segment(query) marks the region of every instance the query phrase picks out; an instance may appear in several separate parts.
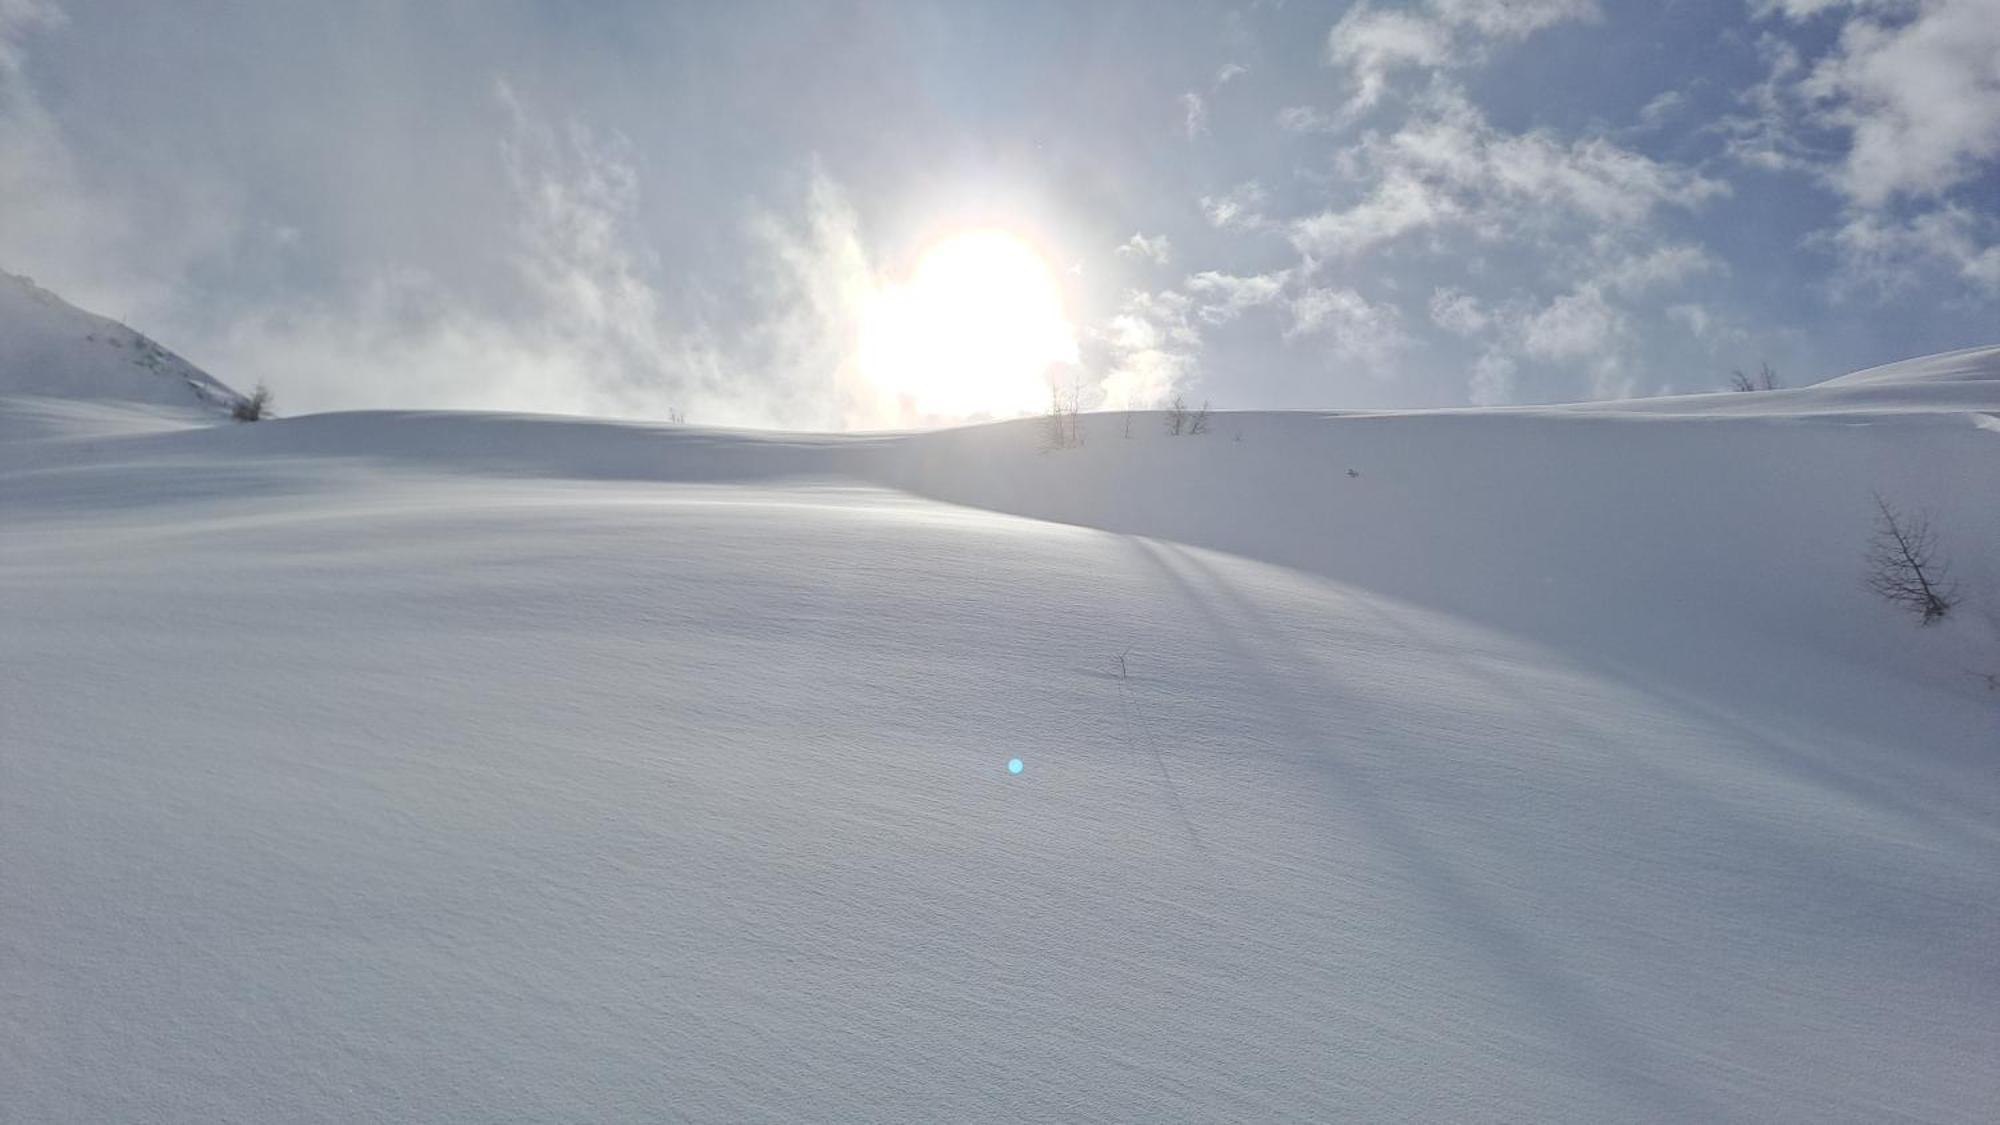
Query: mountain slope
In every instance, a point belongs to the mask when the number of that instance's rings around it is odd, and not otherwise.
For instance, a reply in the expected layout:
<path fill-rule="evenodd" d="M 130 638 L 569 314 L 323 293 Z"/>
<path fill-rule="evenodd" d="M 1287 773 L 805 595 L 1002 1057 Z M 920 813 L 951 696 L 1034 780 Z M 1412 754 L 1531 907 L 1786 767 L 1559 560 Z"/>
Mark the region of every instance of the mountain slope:
<path fill-rule="evenodd" d="M 1945 407 L 1912 382 L 1857 411 L 1819 389 L 1607 408 L 1413 414 L 1221 416 L 1203 438 L 1169 438 L 1154 416 L 1087 418 L 1084 447 L 1044 453 L 1032 422 L 912 435 L 779 435 L 482 414 L 364 412 L 155 433 L 0 442 L 0 1008 L 0 1088 L 22 1120 L 1303 1120 L 1368 1119 L 1978 1121 L 2000 1097 L 2000 702 L 1970 673 L 1993 666 L 2000 434 L 1979 424 L 2000 386 L 1967 379 Z M 1925 630 L 1869 598 L 1857 574 L 1875 493 L 1932 513 L 1967 593 L 1960 613 Z"/>
<path fill-rule="evenodd" d="M 119 323 L 75 307 L 26 278 L 0 271 L 0 396 L 21 396 L 81 403 L 175 408 L 205 417 L 226 415 L 243 396 L 147 337 Z"/>

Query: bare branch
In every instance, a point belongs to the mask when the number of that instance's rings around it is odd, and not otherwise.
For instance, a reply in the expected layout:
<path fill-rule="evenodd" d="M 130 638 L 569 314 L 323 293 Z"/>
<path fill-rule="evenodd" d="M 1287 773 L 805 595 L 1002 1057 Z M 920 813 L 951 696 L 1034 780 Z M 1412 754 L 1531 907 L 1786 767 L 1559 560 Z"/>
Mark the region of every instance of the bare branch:
<path fill-rule="evenodd" d="M 1776 371 L 1767 361 L 1760 363 L 1760 370 L 1754 378 L 1739 368 L 1732 370 L 1728 389 L 1738 392 L 1769 391 L 1779 389 L 1784 386 Z"/>
<path fill-rule="evenodd" d="M 1885 600 L 1918 616 L 1921 624 L 1928 625 L 1944 618 L 1956 604 L 1956 584 L 1949 578 L 1948 565 L 1939 554 L 1937 538 L 1931 527 L 1927 511 L 1906 514 L 1895 511 L 1879 493 L 1875 497 L 1878 510 L 1876 526 L 1865 555 L 1864 586 Z"/>

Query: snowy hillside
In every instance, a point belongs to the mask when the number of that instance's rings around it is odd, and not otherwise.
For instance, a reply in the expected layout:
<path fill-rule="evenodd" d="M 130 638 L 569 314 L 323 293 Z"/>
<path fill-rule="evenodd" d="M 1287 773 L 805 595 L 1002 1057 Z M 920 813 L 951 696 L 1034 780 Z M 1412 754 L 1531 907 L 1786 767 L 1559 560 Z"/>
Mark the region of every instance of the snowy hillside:
<path fill-rule="evenodd" d="M 1913 362 L 1802 390 L 1571 408 L 1393 414 L 1229 413 L 1201 437 L 1169 437 L 1153 415 L 1086 417 L 1083 447 L 1046 452 L 1032 421 L 914 435 L 780 435 L 502 415 L 366 412 L 159 432 L 0 439 L 0 1115 L 18 1121 L 682 1120 L 1540 1120 L 1977 1121 L 2000 1103 L 2000 700 L 1981 677 L 2000 672 L 2000 349 Z M 1875 496 L 1930 516 L 1963 590 L 1952 617 L 1923 629 L 1861 588 Z"/>
<path fill-rule="evenodd" d="M 55 400 L 30 403 L 12 401 L 6 422 L 9 434 L 23 432 L 29 420 L 75 417 L 101 408 L 106 417 L 202 420 L 226 416 L 241 395 L 151 339 L 115 321 L 78 309 L 26 278 L 0 271 L 0 398 Z"/>

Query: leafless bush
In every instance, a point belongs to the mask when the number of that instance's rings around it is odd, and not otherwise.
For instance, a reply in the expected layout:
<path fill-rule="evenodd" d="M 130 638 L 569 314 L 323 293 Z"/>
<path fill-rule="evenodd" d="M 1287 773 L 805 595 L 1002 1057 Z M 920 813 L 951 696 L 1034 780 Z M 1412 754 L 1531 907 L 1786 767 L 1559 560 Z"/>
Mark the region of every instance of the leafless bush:
<path fill-rule="evenodd" d="M 1044 431 L 1043 450 L 1058 450 L 1082 446 L 1084 442 L 1080 421 L 1081 383 L 1073 381 L 1067 390 L 1052 380 L 1050 408 L 1043 418 Z"/>
<path fill-rule="evenodd" d="M 1949 577 L 1947 564 L 1938 551 L 1937 538 L 1930 525 L 1928 513 L 1900 514 L 1878 493 L 1875 498 L 1878 509 L 1876 527 L 1866 554 L 1865 586 L 1886 600 L 1918 616 L 1921 625 L 1929 625 L 1944 618 L 1956 604 L 1956 585 Z"/>
<path fill-rule="evenodd" d="M 1757 375 L 1752 377 L 1739 368 L 1732 371 L 1730 385 L 1731 390 L 1738 392 L 1769 391 L 1779 389 L 1783 385 L 1774 368 L 1767 362 L 1763 362 Z"/>
<path fill-rule="evenodd" d="M 232 409 L 232 417 L 238 422 L 255 422 L 263 420 L 269 416 L 272 397 L 271 393 L 265 385 L 260 382 L 249 396 L 236 402 Z"/>
<path fill-rule="evenodd" d="M 1205 400 L 1198 409 L 1190 408 L 1182 395 L 1177 394 L 1164 409 L 1164 421 L 1167 432 L 1171 436 L 1206 434 L 1210 428 L 1210 407 Z"/>

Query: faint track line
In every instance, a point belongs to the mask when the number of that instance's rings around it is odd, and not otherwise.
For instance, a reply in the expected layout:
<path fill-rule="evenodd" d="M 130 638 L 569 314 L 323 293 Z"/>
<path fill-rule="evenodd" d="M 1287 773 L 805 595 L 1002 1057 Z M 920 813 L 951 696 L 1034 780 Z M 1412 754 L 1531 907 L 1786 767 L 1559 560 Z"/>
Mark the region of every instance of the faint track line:
<path fill-rule="evenodd" d="M 1145 747 L 1151 753 L 1179 820 L 1196 850 L 1205 856 L 1208 852 L 1186 809 L 1184 802 L 1165 762 L 1157 740 L 1147 728 L 1143 738 Z M 1129 744 L 1137 748 L 1141 739 L 1135 736 L 1135 730 L 1145 726 L 1143 721 L 1137 719 L 1138 710 L 1132 699 L 1128 677 L 1121 672 L 1118 678 L 1121 714 Z"/>

